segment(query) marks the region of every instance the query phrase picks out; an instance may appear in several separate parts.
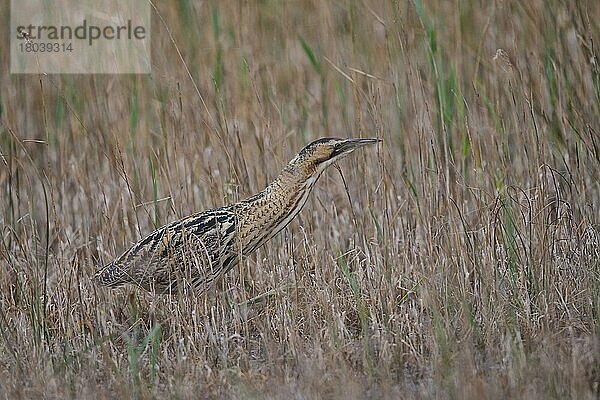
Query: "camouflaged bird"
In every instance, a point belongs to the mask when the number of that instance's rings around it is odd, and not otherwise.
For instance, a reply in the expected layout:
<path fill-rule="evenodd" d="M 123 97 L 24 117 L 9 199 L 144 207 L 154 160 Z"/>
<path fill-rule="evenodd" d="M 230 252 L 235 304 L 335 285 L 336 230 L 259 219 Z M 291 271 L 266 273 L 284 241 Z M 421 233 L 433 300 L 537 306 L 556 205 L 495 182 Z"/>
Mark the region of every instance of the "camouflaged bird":
<path fill-rule="evenodd" d="M 114 288 L 129 283 L 153 292 L 168 293 L 189 287 L 201 293 L 236 265 L 242 255 L 248 255 L 279 232 L 295 217 L 305 204 L 313 186 L 325 169 L 334 162 L 349 154 L 359 147 L 380 142 L 377 138 L 357 139 L 321 138 L 307 145 L 286 165 L 275 180 L 259 193 L 234 204 L 194 214 L 166 225 L 153 232 L 134 245 L 118 258 L 98 271 L 95 276 L 96 283 Z"/>

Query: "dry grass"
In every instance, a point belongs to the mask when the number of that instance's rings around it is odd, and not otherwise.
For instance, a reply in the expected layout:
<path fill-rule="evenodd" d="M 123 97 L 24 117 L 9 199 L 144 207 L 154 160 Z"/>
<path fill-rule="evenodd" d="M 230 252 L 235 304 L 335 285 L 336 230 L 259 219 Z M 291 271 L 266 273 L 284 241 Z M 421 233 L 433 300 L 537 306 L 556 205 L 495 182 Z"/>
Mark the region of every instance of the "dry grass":
<path fill-rule="evenodd" d="M 598 59 L 600 3 L 591 1 L 474 2 L 316 1 L 181 2 L 157 5 L 191 73 L 190 78 L 160 18 L 153 13 L 153 76 L 11 76 L 2 71 L 0 146 L 1 220 L 0 267 L 0 396 L 7 398 L 395 398 L 598 398 L 600 377 L 600 215 L 600 69 Z M 364 149 L 339 164 L 344 178 L 333 168 L 323 176 L 304 211 L 287 230 L 246 260 L 210 293 L 190 299 L 153 296 L 131 288 L 112 291 L 94 286 L 90 278 L 99 263 L 108 261 L 155 227 L 195 211 L 228 203 L 260 190 L 292 155 L 308 141 L 321 136 L 375 136 L 385 139 L 378 149 Z M 8 9 L 1 5 L 0 16 L 8 27 Z M 0 43 L 1 54 L 8 54 L 7 41 Z"/>

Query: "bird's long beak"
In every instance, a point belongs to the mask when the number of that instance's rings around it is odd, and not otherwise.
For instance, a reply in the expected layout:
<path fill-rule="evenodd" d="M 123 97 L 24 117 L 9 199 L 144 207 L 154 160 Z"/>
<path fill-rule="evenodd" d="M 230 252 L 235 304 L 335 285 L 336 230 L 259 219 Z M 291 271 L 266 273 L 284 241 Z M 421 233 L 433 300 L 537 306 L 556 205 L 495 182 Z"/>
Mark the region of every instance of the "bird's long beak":
<path fill-rule="evenodd" d="M 341 141 L 335 145 L 335 154 L 342 154 L 351 152 L 357 148 L 368 145 L 375 144 L 383 140 L 376 138 L 348 138 Z"/>

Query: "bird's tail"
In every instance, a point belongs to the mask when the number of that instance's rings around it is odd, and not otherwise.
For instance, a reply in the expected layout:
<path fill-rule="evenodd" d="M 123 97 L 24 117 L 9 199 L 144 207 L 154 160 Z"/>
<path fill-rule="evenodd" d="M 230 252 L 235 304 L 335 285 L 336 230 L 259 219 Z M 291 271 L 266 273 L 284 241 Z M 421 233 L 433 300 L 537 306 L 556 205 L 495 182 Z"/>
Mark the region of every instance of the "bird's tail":
<path fill-rule="evenodd" d="M 113 287 L 117 287 L 122 285 L 128 282 L 127 277 L 126 271 L 117 264 L 112 262 L 97 271 L 94 276 L 94 281 L 98 284 L 104 286 Z"/>

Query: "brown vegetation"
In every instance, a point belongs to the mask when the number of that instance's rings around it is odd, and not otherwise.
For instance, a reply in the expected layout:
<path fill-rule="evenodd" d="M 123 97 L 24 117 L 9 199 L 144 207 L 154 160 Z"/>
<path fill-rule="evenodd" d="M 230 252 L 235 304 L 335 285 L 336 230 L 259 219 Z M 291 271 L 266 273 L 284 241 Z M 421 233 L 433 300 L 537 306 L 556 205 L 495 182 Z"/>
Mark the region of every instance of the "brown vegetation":
<path fill-rule="evenodd" d="M 11 75 L 2 70 L 0 100 L 0 395 L 9 398 L 155 398 L 598 398 L 600 379 L 600 230 L 600 131 L 599 2 L 348 1 L 181 2 L 158 3 L 152 24 L 153 75 Z M 152 295 L 131 287 L 113 291 L 93 286 L 93 271 L 156 227 L 199 210 L 230 203 L 260 190 L 304 143 L 321 136 L 376 136 L 385 140 L 377 152 L 361 152 L 325 173 L 298 219 L 206 295 L 189 298 Z M 9 25 L 8 7 L 0 6 L 1 18 Z M 8 54 L 8 39 L 0 44 L 1 54 Z"/>

